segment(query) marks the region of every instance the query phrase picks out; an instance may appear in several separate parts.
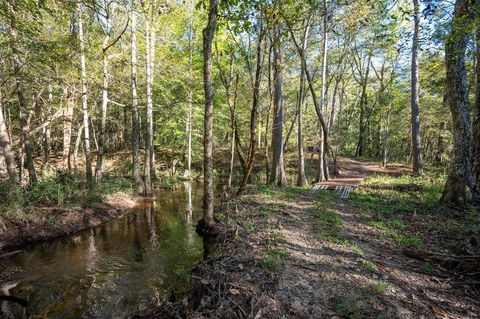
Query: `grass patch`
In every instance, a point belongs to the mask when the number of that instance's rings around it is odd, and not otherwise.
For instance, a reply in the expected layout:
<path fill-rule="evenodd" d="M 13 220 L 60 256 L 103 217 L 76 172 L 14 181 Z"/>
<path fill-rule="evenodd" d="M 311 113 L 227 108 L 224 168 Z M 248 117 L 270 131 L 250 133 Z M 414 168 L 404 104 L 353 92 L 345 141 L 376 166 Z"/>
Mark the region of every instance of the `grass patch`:
<path fill-rule="evenodd" d="M 346 297 L 335 305 L 335 310 L 336 314 L 342 318 L 353 318 L 357 317 L 360 311 L 360 307 L 358 303 L 356 298 L 352 297 L 348 296 L 350 297 Z"/>
<path fill-rule="evenodd" d="M 309 210 L 314 220 L 314 231 L 319 237 L 329 242 L 337 244 L 346 244 L 347 242 L 340 232 L 344 223 L 334 207 L 334 203 L 336 199 L 336 193 L 327 191 L 321 191 L 315 193 L 316 206 Z"/>
<path fill-rule="evenodd" d="M 279 274 L 280 269 L 281 265 L 283 265 L 288 254 L 288 248 L 281 246 L 284 242 L 284 236 L 280 231 L 273 230 L 270 234 L 267 240 L 267 244 L 266 248 L 262 253 L 260 262 L 263 267 L 269 272 L 273 274 Z"/>
<path fill-rule="evenodd" d="M 393 286 L 389 282 L 382 280 L 377 280 L 369 286 L 368 289 L 375 294 L 385 294 L 390 290 L 391 290 Z"/>
<path fill-rule="evenodd" d="M 270 247 L 263 251 L 260 262 L 263 267 L 269 272 L 274 274 L 278 274 L 280 266 L 284 263 L 285 260 L 288 255 L 288 249 L 284 247 Z"/>
<path fill-rule="evenodd" d="M 362 264 L 362 268 L 367 271 L 370 272 L 374 272 L 376 271 L 376 267 L 374 265 L 371 261 L 366 261 Z"/>
<path fill-rule="evenodd" d="M 411 227 L 406 220 L 415 215 L 424 215 L 436 210 L 439 206 L 438 202 L 441 194 L 446 176 L 442 174 L 438 174 L 429 173 L 416 178 L 409 175 L 405 175 L 397 177 L 387 176 L 372 176 L 367 178 L 362 185 L 354 192 L 350 195 L 350 202 L 363 217 L 368 225 L 382 230 L 387 238 L 391 238 L 398 246 L 405 247 L 419 247 L 423 242 L 422 233 L 411 232 Z"/>

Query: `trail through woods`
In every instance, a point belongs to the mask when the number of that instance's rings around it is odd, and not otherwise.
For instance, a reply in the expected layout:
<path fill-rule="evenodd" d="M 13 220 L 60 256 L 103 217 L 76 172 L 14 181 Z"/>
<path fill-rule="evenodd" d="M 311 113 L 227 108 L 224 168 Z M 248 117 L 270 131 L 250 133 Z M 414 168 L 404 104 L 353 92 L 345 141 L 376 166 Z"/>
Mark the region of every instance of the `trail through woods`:
<path fill-rule="evenodd" d="M 328 318 L 368 316 L 372 318 L 382 314 L 384 318 L 473 318 L 479 315 L 479 303 L 464 296 L 462 292 L 450 285 L 447 278 L 422 272 L 422 262 L 405 256 L 384 238 L 384 234 L 379 229 L 368 225 L 348 199 L 335 199 L 333 208 L 342 221 L 342 226 L 336 235 L 338 242 L 327 241 L 316 233 L 312 226 L 312 216 L 308 213 L 316 204 L 314 192 L 307 192 L 290 205 L 292 209 L 279 223 L 279 230 L 282 234 L 289 252 L 275 297 L 286 313 L 298 318 Z M 363 177 L 372 174 L 401 174 L 404 168 L 386 169 L 376 164 L 344 159 L 340 165 L 340 177 L 330 181 L 328 185 L 359 185 Z M 315 192 L 329 192 L 320 189 Z"/>

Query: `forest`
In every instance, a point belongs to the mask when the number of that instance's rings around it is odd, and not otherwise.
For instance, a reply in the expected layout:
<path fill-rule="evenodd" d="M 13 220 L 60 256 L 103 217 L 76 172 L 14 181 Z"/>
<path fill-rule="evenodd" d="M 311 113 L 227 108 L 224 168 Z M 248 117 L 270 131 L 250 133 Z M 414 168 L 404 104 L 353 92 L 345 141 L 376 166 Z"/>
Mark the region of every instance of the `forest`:
<path fill-rule="evenodd" d="M 480 0 L 0 0 L 0 318 L 480 318 L 480 54 Z"/>

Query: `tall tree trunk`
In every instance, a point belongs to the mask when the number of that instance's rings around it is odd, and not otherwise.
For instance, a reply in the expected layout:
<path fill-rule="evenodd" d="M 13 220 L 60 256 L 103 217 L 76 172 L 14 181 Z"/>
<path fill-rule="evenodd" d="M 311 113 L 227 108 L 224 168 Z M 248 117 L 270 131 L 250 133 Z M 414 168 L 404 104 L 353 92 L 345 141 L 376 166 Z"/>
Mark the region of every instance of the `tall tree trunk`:
<path fill-rule="evenodd" d="M 69 171 L 71 170 L 70 155 L 70 151 L 72 131 L 72 124 L 74 101 L 74 89 L 73 85 L 69 85 L 64 89 L 65 101 L 66 105 L 63 111 L 63 153 L 62 151 L 63 167 L 64 169 Z"/>
<path fill-rule="evenodd" d="M 10 40 L 15 80 L 15 90 L 18 100 L 20 117 L 21 127 L 22 127 L 21 142 L 25 153 L 29 175 L 29 184 L 32 185 L 37 183 L 37 177 L 34 165 L 33 151 L 30 144 L 30 140 L 29 116 L 23 89 L 23 83 L 21 65 L 17 44 L 18 32 L 16 23 L 15 0 L 9 0 L 7 3 L 8 12 L 10 16 Z M 24 168 L 22 164 L 21 169 Z M 22 177 L 20 174 L 20 181 Z"/>
<path fill-rule="evenodd" d="M 151 95 L 150 93 L 151 106 L 150 123 L 148 127 L 151 137 L 149 146 L 150 148 L 150 156 L 149 158 L 150 172 L 152 180 L 156 180 L 155 159 L 155 149 L 154 145 L 155 137 L 154 125 L 153 102 L 153 87 L 155 71 L 155 50 L 156 38 L 155 27 L 151 25 L 150 30 L 150 71 L 151 69 L 150 79 Z"/>
<path fill-rule="evenodd" d="M 322 60 L 322 72 L 321 95 L 321 100 L 320 107 L 322 112 L 326 105 L 326 99 L 327 67 L 328 33 L 328 19 L 327 2 L 328 1 L 324 0 L 324 14 L 323 37 Z M 320 129 L 320 139 L 319 162 L 317 174 L 317 182 L 321 182 L 328 179 L 328 164 L 327 160 L 328 154 L 328 149 L 325 148 L 325 145 L 328 138 L 328 131 L 326 134 L 323 129 Z"/>
<path fill-rule="evenodd" d="M 453 147 L 453 156 L 451 162 L 448 176 L 442 197 L 441 202 L 459 205 L 463 205 L 472 199 L 476 199 L 473 174 L 472 169 L 472 142 L 470 124 L 470 114 L 469 95 L 467 81 L 467 72 L 465 62 L 465 54 L 469 36 L 468 29 L 470 22 L 469 15 L 468 0 L 457 0 L 455 6 L 455 10 L 450 33 L 447 38 L 445 46 L 446 64 L 447 101 L 452 115 Z"/>
<path fill-rule="evenodd" d="M 86 178 L 89 186 L 92 186 L 93 180 L 92 163 L 90 147 L 89 121 L 88 102 L 87 77 L 85 49 L 82 14 L 81 3 L 78 3 L 77 14 L 78 12 L 78 28 L 80 43 L 80 51 L 81 71 L 82 93 L 83 126 L 84 140 L 84 144 L 86 172 Z"/>
<path fill-rule="evenodd" d="M 290 25 L 288 25 L 289 31 L 291 35 L 293 41 L 299 55 L 301 59 L 302 65 L 304 66 L 305 74 L 310 92 L 314 103 L 315 110 L 320 126 L 320 131 L 322 129 L 321 138 L 324 142 L 320 145 L 324 148 L 322 153 L 328 154 L 328 147 L 329 149 L 328 139 L 328 127 L 323 115 L 322 110 L 322 102 L 318 98 L 312 78 L 307 65 L 306 52 L 303 52 L 300 45 L 296 39 L 294 34 Z M 320 170 L 325 174 L 325 169 Z M 327 138 L 323 139 L 323 136 L 327 137 Z M 325 161 L 321 161 L 322 165 Z M 328 164 L 326 168 L 328 170 Z"/>
<path fill-rule="evenodd" d="M 203 68 L 205 104 L 204 123 L 204 162 L 203 166 L 204 176 L 203 216 L 203 222 L 210 227 L 215 223 L 214 218 L 213 201 L 214 197 L 213 190 L 213 161 L 212 157 L 213 147 L 213 112 L 214 96 L 212 80 L 212 43 L 216 27 L 217 19 L 218 0 L 209 0 L 208 23 L 203 32 L 203 55 L 204 59 Z"/>
<path fill-rule="evenodd" d="M 77 168 L 77 162 L 78 152 L 81 140 L 81 137 L 83 133 L 84 126 L 83 124 L 79 124 L 79 128 L 78 129 L 76 138 L 75 142 L 74 151 L 72 155 L 73 159 L 73 166 L 76 171 Z M 72 161 L 71 159 L 70 162 Z"/>
<path fill-rule="evenodd" d="M 419 0 L 413 0 L 414 6 L 414 31 L 412 45 L 412 54 L 411 77 L 411 121 L 412 139 L 413 161 L 413 173 L 417 176 L 423 174 L 423 165 L 420 132 L 419 90 L 419 63 L 418 59 L 419 39 L 420 15 Z"/>
<path fill-rule="evenodd" d="M 144 186 L 140 172 L 140 156 L 139 152 L 140 134 L 140 128 L 138 106 L 137 83 L 137 47 L 136 24 L 136 15 L 135 8 L 132 8 L 131 15 L 131 79 L 132 101 L 132 161 L 133 165 L 132 174 L 133 179 L 136 186 L 136 190 L 138 194 L 144 194 Z"/>
<path fill-rule="evenodd" d="M 390 102 L 388 105 L 386 117 L 384 125 L 382 137 L 383 137 L 382 160 L 383 167 L 386 167 L 389 157 L 389 151 L 390 127 L 391 107 L 392 103 Z"/>
<path fill-rule="evenodd" d="M 192 7 L 190 13 L 189 30 L 189 80 L 188 103 L 187 131 L 187 168 L 184 174 L 184 178 L 191 178 L 191 171 L 192 149 L 192 123 L 193 101 L 193 52 L 194 48 L 193 39 L 193 13 L 194 9 Z"/>
<path fill-rule="evenodd" d="M 236 117 L 236 105 L 238 93 L 238 86 L 239 78 L 238 73 L 235 80 L 235 82 L 234 95 L 231 104 L 230 101 L 231 107 L 231 143 L 230 166 L 228 180 L 227 184 L 228 188 L 232 188 L 232 182 L 234 166 L 234 162 L 236 142 L 236 127 L 235 123 Z"/>
<path fill-rule="evenodd" d="M 361 94 L 359 104 L 360 111 L 359 124 L 359 133 L 357 146 L 356 153 L 356 157 L 361 157 L 364 155 L 365 133 L 365 122 L 367 102 L 367 93 L 366 91 L 368 83 L 370 66 L 371 58 L 370 53 L 367 60 L 366 70 L 361 79 L 362 83 L 361 84 Z"/>
<path fill-rule="evenodd" d="M 128 116 L 128 107 L 129 106 L 125 105 L 123 107 L 123 143 L 126 148 L 129 144 L 131 140 L 131 134 L 130 136 L 128 130 L 129 124 L 128 126 L 129 121 Z"/>
<path fill-rule="evenodd" d="M 151 31 L 150 29 L 151 27 L 150 23 L 151 18 L 150 13 L 145 22 L 146 56 L 146 74 L 147 102 L 146 111 L 147 115 L 146 122 L 146 126 L 147 130 L 146 134 L 145 157 L 144 169 L 145 189 L 145 194 L 151 194 L 152 190 L 152 181 L 151 176 L 152 168 L 151 164 L 153 163 L 152 157 L 153 153 L 153 111 L 152 88 L 152 78 L 151 41 L 150 35 Z"/>
<path fill-rule="evenodd" d="M 50 150 L 50 138 L 51 132 L 50 127 L 47 125 L 42 128 L 42 144 L 44 159 L 44 165 L 48 163 L 48 161 Z M 53 107 L 53 98 L 52 87 L 50 83 L 48 86 L 48 106 L 51 110 Z M 47 120 L 47 116 L 45 114 L 45 109 L 47 108 L 43 107 L 45 108 L 41 108 L 41 117 L 44 124 Z"/>
<path fill-rule="evenodd" d="M 255 78 L 253 88 L 253 99 L 250 120 L 250 135 L 249 148 L 246 165 L 243 172 L 243 176 L 241 184 L 237 193 L 237 195 L 241 194 L 244 190 L 253 169 L 255 159 L 257 134 L 257 129 L 258 109 L 260 101 L 260 90 L 262 71 L 264 53 L 262 48 L 266 30 L 264 29 L 262 18 L 260 19 L 259 33 L 256 54 L 256 65 Z"/>
<path fill-rule="evenodd" d="M 8 175 L 10 180 L 18 183 L 19 179 L 17 173 L 15 161 L 15 156 L 12 147 L 10 137 L 7 130 L 5 118 L 4 113 L 4 109 L 2 103 L 2 93 L 0 89 L 0 153 L 4 156 Z"/>
<path fill-rule="evenodd" d="M 98 185 L 101 183 L 103 170 L 103 163 L 105 138 L 106 122 L 107 110 L 109 99 L 108 95 L 109 83 L 108 61 L 108 57 L 107 52 L 110 38 L 109 33 L 109 24 L 110 26 L 109 15 L 107 11 L 106 23 L 106 27 L 104 39 L 102 48 L 103 60 L 103 78 L 102 95 L 101 118 L 101 122 L 99 135 L 97 159 L 95 170 L 95 184 Z"/>
<path fill-rule="evenodd" d="M 273 96 L 274 116 L 272 131 L 272 165 L 269 183 L 278 185 L 279 186 L 283 186 L 287 185 L 287 181 L 284 169 L 283 154 L 283 88 L 283 56 L 281 44 L 280 27 L 278 24 L 274 28 L 273 44 L 274 64 L 274 92 Z"/>
<path fill-rule="evenodd" d="M 300 187 L 308 185 L 305 173 L 305 161 L 303 145 L 303 108 L 305 97 L 306 90 L 305 85 L 305 65 L 301 62 L 301 68 L 299 89 L 297 110 L 298 114 L 297 139 L 298 163 L 297 180 L 297 186 L 301 186 Z M 310 25 L 308 20 L 303 37 L 302 45 L 301 49 L 304 56 L 306 53 L 309 33 Z"/>
<path fill-rule="evenodd" d="M 475 64 L 476 62 L 475 71 L 476 75 L 475 90 L 474 115 L 473 126 L 473 169 L 475 178 L 476 192 L 480 197 L 480 0 L 475 0 L 476 23 L 475 38 L 476 50 L 475 57 L 476 55 Z"/>

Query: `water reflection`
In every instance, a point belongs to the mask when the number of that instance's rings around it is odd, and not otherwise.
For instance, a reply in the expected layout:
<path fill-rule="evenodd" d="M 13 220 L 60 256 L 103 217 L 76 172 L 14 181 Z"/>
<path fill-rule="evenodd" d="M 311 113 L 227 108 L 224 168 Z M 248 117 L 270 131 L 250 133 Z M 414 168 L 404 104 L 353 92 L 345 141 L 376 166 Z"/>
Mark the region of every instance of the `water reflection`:
<path fill-rule="evenodd" d="M 25 309 L 16 303 L 1 301 L 0 318 L 7 317 L 19 318 L 26 317 L 25 311 L 29 312 L 29 318 L 123 318 L 142 307 L 148 307 L 168 294 L 174 286 L 179 289 L 186 289 L 187 279 L 186 275 L 194 263 L 202 258 L 202 240 L 195 234 L 195 224 L 201 216 L 202 185 L 186 183 L 173 190 L 159 192 L 156 200 L 143 204 L 122 219 L 112 221 L 98 228 L 85 231 L 71 237 L 26 247 L 23 253 L 0 262 L 0 289 L 7 289 L 11 295 L 28 300 L 28 305 Z"/>

